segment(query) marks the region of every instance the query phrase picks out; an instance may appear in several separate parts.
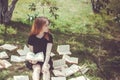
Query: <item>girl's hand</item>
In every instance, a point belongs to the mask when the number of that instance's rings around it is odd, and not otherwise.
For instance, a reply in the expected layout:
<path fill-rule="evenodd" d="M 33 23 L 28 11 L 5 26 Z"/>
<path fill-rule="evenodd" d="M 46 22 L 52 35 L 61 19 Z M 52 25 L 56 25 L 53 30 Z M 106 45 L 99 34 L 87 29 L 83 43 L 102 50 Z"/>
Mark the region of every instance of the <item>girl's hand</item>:
<path fill-rule="evenodd" d="M 50 65 L 48 63 L 44 63 L 42 68 L 42 72 L 46 72 L 45 73 L 49 71 Z"/>
<path fill-rule="evenodd" d="M 27 62 L 32 63 L 32 61 L 30 60 Z"/>
<path fill-rule="evenodd" d="M 32 61 L 32 64 L 36 64 L 38 62 L 36 61 Z"/>
<path fill-rule="evenodd" d="M 30 63 L 35 64 L 38 62 L 36 61 L 29 60 Z"/>

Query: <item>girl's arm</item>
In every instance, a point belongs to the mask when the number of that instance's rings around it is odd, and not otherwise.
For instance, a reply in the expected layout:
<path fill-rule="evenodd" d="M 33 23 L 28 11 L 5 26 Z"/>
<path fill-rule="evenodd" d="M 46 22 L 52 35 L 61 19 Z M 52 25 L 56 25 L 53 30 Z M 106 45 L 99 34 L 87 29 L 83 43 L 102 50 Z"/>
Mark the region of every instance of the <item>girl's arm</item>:
<path fill-rule="evenodd" d="M 34 52 L 33 51 L 33 46 L 29 45 L 28 44 L 30 51 Z M 36 61 L 29 60 L 30 63 L 35 64 L 38 62 Z"/>
<path fill-rule="evenodd" d="M 33 53 L 33 46 L 29 45 L 28 46 L 31 52 L 32 51 Z"/>
<path fill-rule="evenodd" d="M 53 44 L 52 43 L 48 43 L 47 46 L 46 52 L 46 56 L 44 64 L 48 64 L 50 57 L 52 46 Z"/>

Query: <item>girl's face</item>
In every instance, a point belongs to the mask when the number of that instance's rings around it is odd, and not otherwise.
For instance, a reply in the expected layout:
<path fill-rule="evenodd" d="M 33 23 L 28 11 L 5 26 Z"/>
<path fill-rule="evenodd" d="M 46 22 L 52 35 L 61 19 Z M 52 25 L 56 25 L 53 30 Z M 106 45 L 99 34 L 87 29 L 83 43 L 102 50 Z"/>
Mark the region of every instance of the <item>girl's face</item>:
<path fill-rule="evenodd" d="M 42 27 L 42 31 L 44 32 L 48 32 L 49 30 L 49 22 L 47 21 L 45 25 Z"/>

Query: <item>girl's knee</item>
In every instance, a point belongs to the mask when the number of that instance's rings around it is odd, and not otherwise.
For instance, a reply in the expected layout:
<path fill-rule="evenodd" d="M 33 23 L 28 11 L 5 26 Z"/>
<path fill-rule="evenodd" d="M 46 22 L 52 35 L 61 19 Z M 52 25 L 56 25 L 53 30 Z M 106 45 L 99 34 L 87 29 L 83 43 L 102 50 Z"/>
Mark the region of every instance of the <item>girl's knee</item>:
<path fill-rule="evenodd" d="M 41 66 L 37 64 L 38 65 L 33 65 L 33 71 L 36 72 L 40 73 L 41 67 Z"/>
<path fill-rule="evenodd" d="M 46 74 L 50 72 L 49 68 L 48 68 L 41 73 Z"/>

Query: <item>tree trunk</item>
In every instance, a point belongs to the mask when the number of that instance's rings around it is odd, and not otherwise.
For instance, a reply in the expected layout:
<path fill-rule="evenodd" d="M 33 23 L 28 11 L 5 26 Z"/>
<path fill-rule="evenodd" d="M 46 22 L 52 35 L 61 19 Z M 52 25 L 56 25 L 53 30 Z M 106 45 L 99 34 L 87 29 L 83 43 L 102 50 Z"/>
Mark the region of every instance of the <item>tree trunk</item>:
<path fill-rule="evenodd" d="M 11 20 L 14 9 L 16 4 L 18 0 L 12 0 L 11 4 L 10 5 L 9 7 L 8 4 L 8 0 L 0 0 L 0 24 L 5 24 L 9 22 Z"/>
<path fill-rule="evenodd" d="M 99 13 L 100 8 L 99 4 L 99 0 L 91 0 L 92 8 L 94 13 Z"/>

